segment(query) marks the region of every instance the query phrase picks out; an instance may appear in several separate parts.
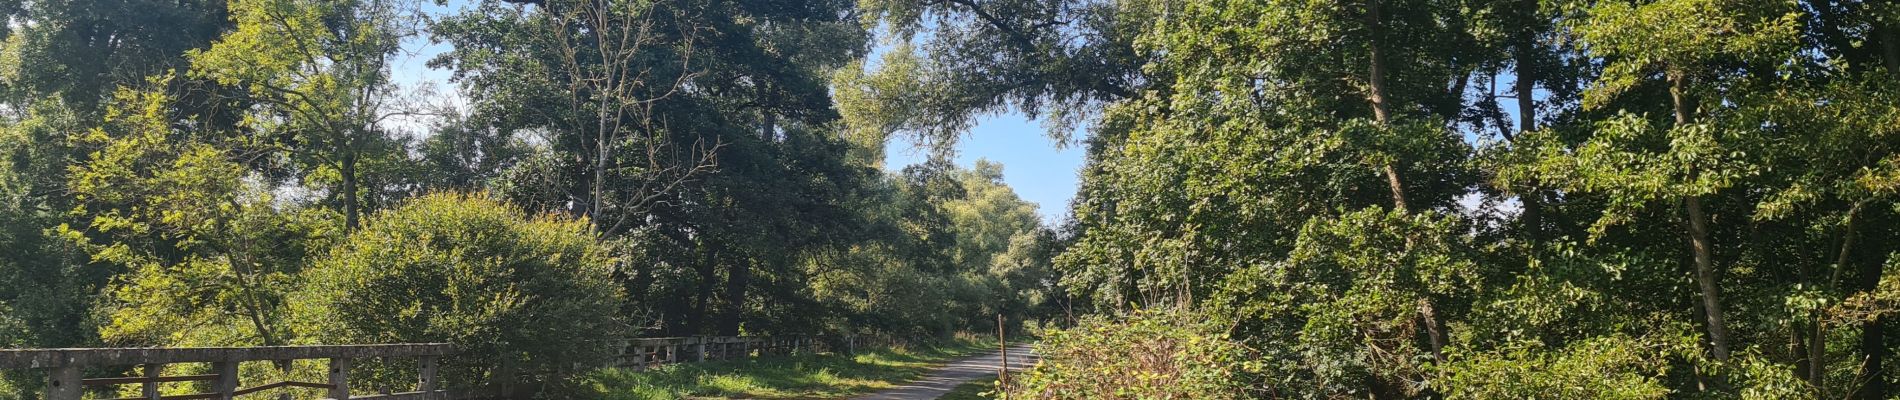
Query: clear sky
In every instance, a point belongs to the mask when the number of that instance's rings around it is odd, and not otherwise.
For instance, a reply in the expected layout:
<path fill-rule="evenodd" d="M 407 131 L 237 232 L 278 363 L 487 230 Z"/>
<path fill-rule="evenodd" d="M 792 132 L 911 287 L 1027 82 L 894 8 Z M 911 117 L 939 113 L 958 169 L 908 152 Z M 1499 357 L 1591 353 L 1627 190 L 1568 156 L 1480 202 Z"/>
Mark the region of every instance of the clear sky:
<path fill-rule="evenodd" d="M 1084 160 L 1084 150 L 1079 144 L 1060 148 L 1045 134 L 1046 129 L 1018 112 L 982 117 L 976 126 L 957 143 L 956 163 L 964 168 L 972 167 L 976 160 L 984 159 L 1004 165 L 1004 180 L 1021 198 L 1038 204 L 1045 225 L 1055 226 L 1068 214 L 1068 203 L 1078 188 L 1079 172 Z M 886 169 L 895 171 L 924 160 L 929 153 L 908 139 L 892 139 L 886 146 Z"/>

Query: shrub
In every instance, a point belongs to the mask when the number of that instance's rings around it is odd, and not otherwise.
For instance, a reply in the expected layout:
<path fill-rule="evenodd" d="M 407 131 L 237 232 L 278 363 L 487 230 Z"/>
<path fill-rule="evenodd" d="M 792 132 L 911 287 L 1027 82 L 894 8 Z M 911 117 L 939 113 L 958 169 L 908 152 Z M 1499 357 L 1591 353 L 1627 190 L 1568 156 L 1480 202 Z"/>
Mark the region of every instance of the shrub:
<path fill-rule="evenodd" d="M 445 342 L 456 345 L 461 355 L 441 362 L 442 380 L 451 388 L 485 381 L 505 357 L 519 363 L 522 371 L 552 382 L 562 377 L 550 375 L 575 363 L 593 362 L 607 353 L 597 340 L 611 338 L 624 331 L 616 318 L 623 296 L 611 277 L 612 263 L 604 246 L 597 242 L 587 222 L 552 216 L 529 217 L 515 207 L 483 195 L 437 194 L 420 197 L 397 208 L 374 215 L 361 230 L 306 271 L 307 285 L 293 298 L 303 341 L 330 344 Z M 382 379 L 413 382 L 413 375 L 391 375 Z"/>
<path fill-rule="evenodd" d="M 1036 348 L 1043 361 L 1015 379 L 1011 398 L 1038 399 L 1233 399 L 1250 397 L 1248 390 L 1257 388 L 1260 368 L 1251 350 L 1229 338 L 1225 330 L 1189 312 L 1171 311 L 1139 311 L 1121 318 L 1093 316 L 1083 318 L 1075 328 L 1046 332 Z"/>
<path fill-rule="evenodd" d="M 1436 383 L 1448 399 L 1553 398 L 1630 399 L 1663 399 L 1671 392 L 1663 384 L 1664 360 L 1658 359 L 1669 353 L 1660 348 L 1667 344 L 1651 343 L 1623 336 L 1607 336 L 1582 340 L 1560 349 L 1523 346 L 1492 352 L 1481 352 L 1455 358 L 1443 368 L 1445 377 Z"/>

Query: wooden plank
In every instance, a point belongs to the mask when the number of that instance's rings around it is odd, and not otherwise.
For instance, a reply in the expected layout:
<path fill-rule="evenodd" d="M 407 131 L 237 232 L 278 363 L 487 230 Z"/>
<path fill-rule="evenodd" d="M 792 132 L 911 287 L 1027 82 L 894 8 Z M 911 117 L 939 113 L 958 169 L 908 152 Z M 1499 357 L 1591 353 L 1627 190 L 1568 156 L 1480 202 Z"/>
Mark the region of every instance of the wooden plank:
<path fill-rule="evenodd" d="M 216 393 L 201 393 L 199 394 L 175 395 L 157 397 L 158 400 L 190 400 L 213 399 L 220 395 Z M 147 400 L 147 398 L 140 397 L 142 398 L 125 398 L 109 399 L 112 400 Z"/>
<path fill-rule="evenodd" d="M 213 374 L 204 374 L 202 375 L 162 376 L 154 377 L 145 377 L 147 376 L 133 377 L 96 378 L 82 379 L 82 385 L 97 386 L 131 384 L 152 382 L 151 383 L 196 381 L 208 381 L 217 379 L 219 375 Z"/>
<path fill-rule="evenodd" d="M 279 382 L 263 385 L 250 388 L 240 389 L 233 391 L 233 397 L 237 396 L 241 396 L 263 391 L 268 390 L 291 386 L 289 381 L 281 381 Z"/>
<path fill-rule="evenodd" d="M 293 381 L 281 381 L 275 383 L 249 388 L 238 390 L 234 392 L 234 396 L 241 396 L 273 389 L 292 387 L 314 388 L 321 389 L 331 389 L 335 385 L 318 383 Z"/>

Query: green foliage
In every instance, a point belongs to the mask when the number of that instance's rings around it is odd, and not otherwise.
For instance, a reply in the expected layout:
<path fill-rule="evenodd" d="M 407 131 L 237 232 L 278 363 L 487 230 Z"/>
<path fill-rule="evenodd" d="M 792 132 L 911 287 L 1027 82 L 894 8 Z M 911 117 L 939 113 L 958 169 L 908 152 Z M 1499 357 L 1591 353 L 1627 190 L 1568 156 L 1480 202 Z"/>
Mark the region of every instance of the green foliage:
<path fill-rule="evenodd" d="M 492 379 L 492 369 L 505 359 L 520 362 L 523 370 L 547 375 L 578 362 L 595 362 L 606 353 L 600 340 L 627 331 L 623 321 L 613 313 L 624 296 L 612 280 L 614 265 L 607 248 L 596 241 L 589 223 L 550 215 L 530 216 L 511 205 L 481 195 L 433 194 L 416 198 L 399 207 L 374 215 L 363 228 L 316 262 L 303 274 L 304 284 L 294 295 L 293 310 L 302 342 L 331 344 L 444 342 L 455 344 L 463 355 L 444 362 L 445 383 L 467 385 Z"/>
<path fill-rule="evenodd" d="M 1257 391 L 1264 365 L 1253 350 L 1231 339 L 1222 327 L 1200 319 L 1193 313 L 1159 310 L 1146 310 L 1115 318 L 1096 316 L 1085 317 L 1073 328 L 1044 332 L 1036 350 L 1042 361 L 1019 375 L 1013 376 L 1010 396 L 1043 399 L 1088 399 L 1111 398 L 1148 399 L 1227 399 L 1250 398 L 1263 393 Z"/>
<path fill-rule="evenodd" d="M 1451 399 L 1539 398 L 1642 399 L 1665 399 L 1672 391 L 1664 385 L 1663 370 L 1654 367 L 1668 362 L 1662 357 L 1685 349 L 1671 347 L 1694 343 L 1649 341 L 1617 336 L 1604 336 L 1575 341 L 1560 349 L 1545 349 L 1530 345 L 1455 357 L 1443 367 L 1444 380 L 1432 383 Z"/>
<path fill-rule="evenodd" d="M 280 345 L 291 342 L 282 313 L 282 295 L 295 285 L 295 277 L 308 253 L 322 248 L 339 232 L 323 210 L 280 209 L 272 194 L 207 133 L 174 130 L 169 97 L 162 93 L 122 90 L 105 126 L 74 139 L 98 146 L 86 163 L 71 170 L 69 186 L 79 204 L 71 213 L 81 224 L 59 226 L 59 234 L 90 254 L 93 262 L 120 267 L 125 271 L 113 280 L 105 313 L 109 323 L 99 329 L 102 338 L 119 344 L 189 346 Z"/>
<path fill-rule="evenodd" d="M 1055 245 L 1052 234 L 1041 227 L 1034 205 L 1021 199 L 1002 183 L 1002 165 L 979 160 L 974 170 L 954 168 L 935 161 L 907 169 L 902 176 L 891 176 L 882 181 L 891 186 L 856 204 L 878 235 L 838 254 L 817 258 L 811 267 L 813 296 L 823 304 L 842 310 L 844 319 L 833 329 L 878 331 L 941 336 L 960 330 L 993 330 L 996 315 L 1004 313 L 1010 326 L 1055 315 L 1063 298 L 1054 284 L 1054 273 L 1048 261 Z"/>
<path fill-rule="evenodd" d="M 459 14 L 425 18 L 414 2 L 393 0 L 41 0 L 0 2 L 0 274 L 0 345 L 15 346 L 154 346 L 451 341 L 479 356 L 451 362 L 452 383 L 479 382 L 499 358 L 519 359 L 544 374 L 597 355 L 583 340 L 623 334 L 872 333 L 926 336 L 1009 323 L 1035 326 L 1076 309 L 1107 312 L 1050 337 L 1051 360 L 1031 388 L 1052 397 L 1713 398 L 1886 398 L 1896 380 L 1890 326 L 1900 306 L 1900 79 L 1900 7 L 1864 1 L 1656 0 L 1611 1 L 1385 0 L 1334 2 L 1090 0 L 478 1 Z M 1073 220 L 1054 231 L 1002 181 L 1001 165 L 953 166 L 951 145 L 982 116 L 1010 110 L 1041 118 L 1061 143 L 1088 146 Z M 431 122 L 426 138 L 400 135 L 418 110 L 391 81 L 390 63 L 423 26 L 451 49 L 430 64 L 451 70 L 468 107 Z M 595 390 L 671 396 L 810 380 L 843 383 L 842 371 L 793 365 L 779 377 L 594 374 Z M 932 160 L 899 172 L 881 169 L 887 141 L 903 134 L 933 146 Z M 366 366 L 368 380 L 401 381 L 387 364 Z M 35 383 L 15 377 L 1 392 L 31 392 Z M 836 392 L 809 385 L 769 395 Z M 361 230 L 358 216 L 394 207 Z M 483 195 L 414 195 L 489 190 Z"/>

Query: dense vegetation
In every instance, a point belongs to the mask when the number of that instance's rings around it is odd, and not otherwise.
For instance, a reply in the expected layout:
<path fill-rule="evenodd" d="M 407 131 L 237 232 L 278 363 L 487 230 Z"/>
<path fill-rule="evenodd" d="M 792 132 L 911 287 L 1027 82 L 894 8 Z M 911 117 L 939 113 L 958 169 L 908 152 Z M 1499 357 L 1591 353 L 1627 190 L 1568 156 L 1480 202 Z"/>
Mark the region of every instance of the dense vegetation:
<path fill-rule="evenodd" d="M 598 340 L 619 336 L 775 334 L 882 334 L 924 340 L 963 330 L 993 331 L 998 313 L 1017 324 L 1060 310 L 1048 262 L 1053 239 L 1034 209 L 1002 183 L 1002 165 L 954 166 L 946 157 L 887 173 L 883 165 L 884 137 L 851 136 L 829 93 L 832 74 L 870 51 L 870 35 L 848 1 L 766 2 L 479 1 L 446 15 L 418 2 L 391 0 L 54 0 L 0 3 L 8 22 L 0 38 L 0 330 L 3 347 L 233 346 L 444 341 L 470 351 L 443 364 L 450 385 L 482 381 L 505 357 L 528 373 L 559 372 L 606 355 Z M 455 97 L 398 84 L 396 64 L 414 44 L 433 40 L 451 49 L 430 62 L 454 73 Z M 399 366 L 360 365 L 358 379 L 404 382 Z M 22 370 L 5 395 L 32 398 L 43 377 Z M 245 365 L 245 375 L 278 373 L 268 365 Z"/>
<path fill-rule="evenodd" d="M 1083 125 L 1090 158 L 1069 230 L 1073 241 L 1055 260 L 1066 286 L 1108 314 L 1126 316 L 1117 330 L 1087 324 L 1051 345 L 1045 378 L 1024 390 L 1057 399 L 1152 394 L 1162 381 L 1130 380 L 1122 387 L 1062 389 L 1077 375 L 1114 376 L 1124 366 L 1094 357 L 1141 354 L 1064 343 L 1126 343 L 1119 330 L 1151 330 L 1155 320 L 1135 310 L 1167 307 L 1196 316 L 1165 321 L 1216 321 L 1227 339 L 1251 348 L 1258 363 L 1232 363 L 1232 372 L 1177 367 L 1182 379 L 1255 376 L 1241 391 L 1259 397 L 1653 398 L 1657 397 L 1888 398 L 1893 344 L 1886 333 L 1894 303 L 1900 158 L 1900 10 L 1888 2 L 1707 0 L 1501 1 L 1378 0 L 1362 1 L 885 1 L 865 1 L 866 12 L 916 44 L 885 55 L 883 66 L 860 74 L 889 103 L 875 114 L 885 124 L 945 138 L 979 114 L 1012 107 L 1048 117 L 1058 137 Z M 1226 348 L 1214 346 L 1178 354 L 1187 357 Z"/>
<path fill-rule="evenodd" d="M 589 288 L 577 301 L 616 301 L 608 326 L 628 334 L 860 332 L 935 336 L 988 324 L 1000 312 L 1016 320 L 1058 317 L 1073 329 L 1049 331 L 1048 360 L 1013 390 L 1040 397 L 1717 398 L 1888 398 L 1895 394 L 1890 328 L 1900 289 L 1900 5 L 1854 0 L 804 0 L 482 0 L 460 14 L 423 19 L 399 0 L 55 0 L 0 5 L 10 19 L 0 57 L 0 200 L 0 339 L 11 345 L 236 345 L 476 336 L 460 329 L 510 329 L 453 315 L 411 316 L 405 332 L 323 331 L 289 326 L 325 296 L 391 251 L 413 258 L 385 286 L 402 300 L 461 291 L 405 282 L 451 269 L 560 270 L 563 274 L 468 282 L 515 286 L 557 277 L 562 289 Z M 1056 144 L 1084 146 L 1089 156 L 1071 219 L 1052 233 L 1001 182 L 1001 166 L 954 167 L 947 149 L 981 117 L 1011 110 L 1042 118 Z M 430 64 L 451 70 L 467 107 L 439 107 L 389 80 L 401 43 L 426 36 L 452 48 Z M 882 173 L 884 143 L 903 136 L 938 145 L 933 161 Z M 537 251 L 564 255 L 544 264 L 509 261 Z"/>

